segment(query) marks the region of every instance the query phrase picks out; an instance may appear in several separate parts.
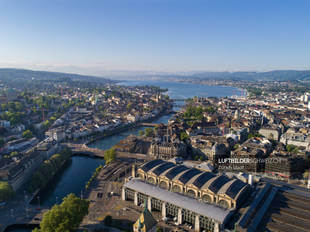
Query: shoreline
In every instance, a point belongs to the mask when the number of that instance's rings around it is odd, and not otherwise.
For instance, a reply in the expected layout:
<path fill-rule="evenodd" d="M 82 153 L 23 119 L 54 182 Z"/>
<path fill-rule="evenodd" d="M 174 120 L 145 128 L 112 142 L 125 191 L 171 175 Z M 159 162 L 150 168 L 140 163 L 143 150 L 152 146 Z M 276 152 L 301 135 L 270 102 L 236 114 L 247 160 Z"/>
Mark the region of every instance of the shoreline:
<path fill-rule="evenodd" d="M 124 126 L 120 128 L 117 128 L 113 130 L 108 133 L 104 133 L 103 135 L 100 135 L 93 140 L 89 141 L 86 142 L 85 145 L 90 145 L 88 144 L 94 143 L 99 140 L 104 138 L 109 137 L 121 132 L 127 131 L 127 130 L 141 127 L 141 123 L 146 122 L 151 122 L 157 119 L 162 116 L 168 115 L 170 114 L 166 112 L 170 110 L 171 110 L 172 106 L 171 108 L 167 108 L 165 109 L 154 117 L 147 120 L 140 121 L 134 124 Z M 31 204 L 32 201 L 36 199 L 36 196 L 40 194 L 41 191 L 45 191 L 44 190 L 48 185 L 48 184 L 56 178 L 54 177 L 58 175 L 60 170 L 63 168 L 70 158 L 78 155 L 71 155 L 67 160 L 62 163 L 62 164 L 58 169 L 55 174 L 45 186 L 41 188 L 36 190 L 31 197 L 31 200 L 29 200 L 29 204 Z M 93 158 L 100 158 L 98 157 L 94 157 L 88 156 L 86 157 Z M 81 155 L 84 157 L 85 157 L 85 155 Z M 84 143 L 80 143 L 78 144 L 82 144 Z"/>
<path fill-rule="evenodd" d="M 97 137 L 93 138 L 86 142 L 82 143 L 76 143 L 79 144 L 83 144 L 88 145 L 96 142 L 101 139 L 112 136 L 118 133 L 123 132 L 128 130 L 137 128 L 142 127 L 141 123 L 148 122 L 152 122 L 157 119 L 163 116 L 171 114 L 171 113 L 168 112 L 173 108 L 171 107 L 172 108 L 167 108 L 162 111 L 155 116 L 149 119 L 144 120 L 131 124 L 116 128 L 107 132 L 100 133 Z M 100 149 L 99 147 L 98 149 Z"/>
<path fill-rule="evenodd" d="M 160 79 L 150 80 L 130 80 L 122 81 L 119 83 L 124 82 L 128 83 L 133 82 L 152 81 L 164 82 L 171 83 L 176 83 L 189 84 L 200 85 L 211 86 L 209 87 L 215 86 L 231 88 L 235 88 L 242 92 L 245 92 L 247 95 L 248 93 L 246 88 L 244 88 L 240 87 L 238 84 L 228 83 L 214 83 L 216 82 L 208 83 L 203 82 L 206 81 L 210 81 L 209 79 L 203 80 L 195 80 L 177 79 L 167 80 L 159 78 Z M 222 96 L 225 97 L 231 97 L 236 95 L 229 95 L 230 96 Z M 131 86 L 144 86 L 142 85 L 128 85 Z M 242 95 L 237 95 L 238 96 L 244 96 Z M 189 97 L 191 98 L 195 97 L 193 96 L 194 97 Z M 215 80 L 217 79 L 212 79 Z M 221 80 L 224 81 L 226 80 Z M 213 96 L 208 96 L 211 97 Z M 220 79 L 219 81 L 221 81 Z"/>
<path fill-rule="evenodd" d="M 60 171 L 64 169 L 65 165 L 68 163 L 72 156 L 71 154 L 66 160 L 62 162 L 62 163 L 59 167 L 55 173 L 51 178 L 46 184 L 46 185 L 41 187 L 41 188 L 35 190 L 33 194 L 32 195 L 32 196 L 27 203 L 30 204 L 32 204 L 32 201 L 34 201 L 38 195 L 39 195 L 41 191 L 44 191 L 49 184 L 49 183 L 53 181 L 58 174 L 59 176 Z"/>

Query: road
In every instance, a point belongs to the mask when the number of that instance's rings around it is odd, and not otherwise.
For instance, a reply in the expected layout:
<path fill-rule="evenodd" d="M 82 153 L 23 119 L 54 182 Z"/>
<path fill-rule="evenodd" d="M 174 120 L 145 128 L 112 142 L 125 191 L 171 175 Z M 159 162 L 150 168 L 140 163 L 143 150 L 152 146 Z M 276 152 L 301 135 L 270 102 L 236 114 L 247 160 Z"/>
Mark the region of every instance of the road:
<path fill-rule="evenodd" d="M 14 224 L 39 224 L 41 220 L 43 215 L 43 214 L 49 209 L 40 207 L 37 205 L 31 205 L 25 202 L 13 201 L 14 202 L 10 202 L 6 205 L 0 209 L 0 232 L 3 232 L 5 229 L 7 227 Z"/>

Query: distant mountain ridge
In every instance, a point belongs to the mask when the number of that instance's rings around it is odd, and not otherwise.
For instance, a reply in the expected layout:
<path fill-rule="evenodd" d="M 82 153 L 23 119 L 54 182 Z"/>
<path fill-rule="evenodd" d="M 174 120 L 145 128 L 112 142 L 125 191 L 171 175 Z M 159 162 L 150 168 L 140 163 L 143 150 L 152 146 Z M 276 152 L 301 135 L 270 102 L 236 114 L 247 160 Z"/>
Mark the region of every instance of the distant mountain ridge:
<path fill-rule="evenodd" d="M 109 82 L 114 82 L 111 80 L 106 78 L 88 75 L 84 75 L 69 73 L 54 72 L 46 71 L 36 71 L 25 69 L 4 68 L 0 68 L 0 80 L 6 80 L 19 79 L 30 80 L 33 78 L 36 80 L 55 80 L 68 79 L 68 78 L 75 81 L 90 81 Z"/>
<path fill-rule="evenodd" d="M 305 70 L 301 71 L 295 70 L 273 70 L 275 71 L 261 72 L 245 72 L 247 71 L 241 72 L 200 72 L 194 73 L 188 76 L 182 76 L 182 79 L 204 79 L 239 80 L 262 81 L 310 81 L 310 70 Z M 172 75 L 171 77 L 177 77 L 173 75 Z"/>
<path fill-rule="evenodd" d="M 70 78 L 71 80 L 82 81 L 116 82 L 111 79 L 128 80 L 132 80 L 136 79 L 140 80 L 149 79 L 165 80 L 169 79 L 195 80 L 232 80 L 265 81 L 310 81 L 310 70 L 276 70 L 265 72 L 246 71 L 232 72 L 199 71 L 185 72 L 177 72 L 171 73 L 167 72 L 137 71 L 128 71 L 128 75 L 124 70 L 121 76 L 117 74 L 113 75 L 113 73 L 107 74 L 102 77 L 90 75 L 85 75 L 69 73 L 42 71 L 36 71 L 25 69 L 4 68 L 0 68 L 0 79 L 23 79 L 30 80 L 34 78 L 38 80 L 59 80 L 65 78 Z"/>
<path fill-rule="evenodd" d="M 141 80 L 145 79 L 160 80 L 181 80 L 185 81 L 196 80 L 232 80 L 265 81 L 310 81 L 310 70 L 275 70 L 271 71 L 264 72 L 246 71 L 231 72 L 225 71 L 226 72 L 217 71 L 202 71 L 180 72 L 153 72 L 149 71 L 133 72 L 129 71 L 127 76 L 123 73 L 121 76 L 115 75 L 114 78 L 118 78 L 124 80 L 124 77 L 129 80 L 134 80 L 132 79 Z"/>

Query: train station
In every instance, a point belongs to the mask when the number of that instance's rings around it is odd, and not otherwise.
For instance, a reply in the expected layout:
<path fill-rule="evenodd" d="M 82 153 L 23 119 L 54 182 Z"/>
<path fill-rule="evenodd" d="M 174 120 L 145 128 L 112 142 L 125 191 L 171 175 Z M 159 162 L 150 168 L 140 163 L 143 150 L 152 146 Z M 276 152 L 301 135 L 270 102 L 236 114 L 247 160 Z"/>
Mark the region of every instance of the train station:
<path fill-rule="evenodd" d="M 171 162 L 160 160 L 152 160 L 141 166 L 137 171 L 137 176 L 133 168 L 132 177 L 127 180 L 122 188 L 122 200 L 127 201 L 131 201 L 136 205 L 141 206 L 147 201 L 148 211 L 160 211 L 163 219 L 168 217 L 175 218 L 178 224 L 188 223 L 192 225 L 196 231 L 221 231 L 224 227 L 225 223 L 230 219 L 235 209 L 248 195 L 249 185 L 238 179 L 230 178 L 224 175 L 218 175 L 182 165 L 177 165 Z"/>

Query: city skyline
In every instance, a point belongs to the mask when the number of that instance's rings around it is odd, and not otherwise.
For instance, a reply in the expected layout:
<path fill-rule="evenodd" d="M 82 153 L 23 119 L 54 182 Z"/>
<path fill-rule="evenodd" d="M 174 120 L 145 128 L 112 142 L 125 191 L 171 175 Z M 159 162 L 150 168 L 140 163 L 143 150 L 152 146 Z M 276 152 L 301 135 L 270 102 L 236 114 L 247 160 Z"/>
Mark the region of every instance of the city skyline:
<path fill-rule="evenodd" d="M 9 67 L 51 71 L 70 72 L 100 76 L 112 71 L 146 71 L 169 72 L 212 71 L 266 71 L 280 69 L 294 69 L 301 70 L 310 69 L 308 64 L 310 48 L 307 44 L 310 37 L 308 28 L 310 3 L 306 1 L 195 1 L 188 2 L 184 1 L 94 1 L 90 3 L 85 1 L 49 1 L 4 1 L 0 2 L 1 9 L 0 22 L 3 34 L 0 38 L 1 47 L 0 60 L 0 68 Z"/>

